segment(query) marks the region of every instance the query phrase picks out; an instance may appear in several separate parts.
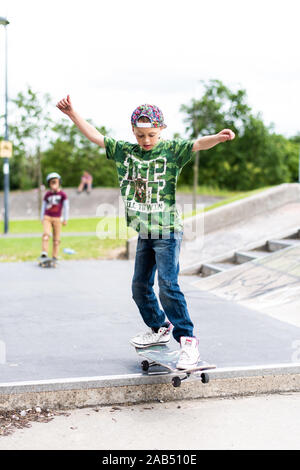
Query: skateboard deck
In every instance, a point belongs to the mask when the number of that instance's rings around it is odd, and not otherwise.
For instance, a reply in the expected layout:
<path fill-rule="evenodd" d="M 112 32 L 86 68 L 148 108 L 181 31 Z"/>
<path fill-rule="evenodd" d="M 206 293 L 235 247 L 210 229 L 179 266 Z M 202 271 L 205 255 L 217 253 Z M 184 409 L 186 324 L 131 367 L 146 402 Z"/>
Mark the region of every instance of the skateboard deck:
<path fill-rule="evenodd" d="M 199 361 L 197 365 L 186 369 L 177 369 L 176 366 L 180 354 L 180 350 L 172 350 L 166 345 L 157 345 L 155 346 L 150 346 L 146 348 L 135 348 L 138 355 L 144 359 L 141 363 L 142 371 L 155 375 L 164 373 L 171 374 L 175 374 L 172 378 L 172 382 L 175 387 L 179 387 L 181 385 L 181 381 L 187 379 L 192 374 L 199 374 L 203 383 L 208 383 L 209 379 L 209 375 L 203 371 L 215 369 L 216 365 L 211 364 L 205 361 Z M 162 371 L 154 371 L 148 372 L 150 368 L 159 366 L 165 370 Z"/>
<path fill-rule="evenodd" d="M 38 263 L 39 266 L 42 267 L 46 268 L 55 267 L 57 266 L 57 262 L 55 261 L 51 258 L 46 258 L 42 257 L 44 258 L 39 258 Z"/>

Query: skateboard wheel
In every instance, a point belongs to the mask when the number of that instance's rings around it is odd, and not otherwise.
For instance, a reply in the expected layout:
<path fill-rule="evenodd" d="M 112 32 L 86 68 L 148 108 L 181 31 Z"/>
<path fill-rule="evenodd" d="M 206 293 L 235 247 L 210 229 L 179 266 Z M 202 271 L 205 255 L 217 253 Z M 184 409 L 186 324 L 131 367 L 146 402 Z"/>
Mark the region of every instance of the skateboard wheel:
<path fill-rule="evenodd" d="M 145 360 L 143 362 L 142 360 L 141 366 L 143 371 L 148 371 L 149 367 L 149 362 Z"/>
<path fill-rule="evenodd" d="M 180 377 L 176 376 L 172 378 L 172 383 L 174 387 L 180 387 L 181 383 L 181 381 Z"/>
<path fill-rule="evenodd" d="M 202 373 L 201 375 L 201 379 L 202 383 L 208 383 L 209 381 L 209 375 L 206 373 Z"/>

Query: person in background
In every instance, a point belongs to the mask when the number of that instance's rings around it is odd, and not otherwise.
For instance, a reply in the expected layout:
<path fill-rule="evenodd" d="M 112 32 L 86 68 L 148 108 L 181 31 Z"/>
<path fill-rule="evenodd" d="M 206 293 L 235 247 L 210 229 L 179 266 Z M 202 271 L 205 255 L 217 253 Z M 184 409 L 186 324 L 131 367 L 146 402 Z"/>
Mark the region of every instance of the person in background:
<path fill-rule="evenodd" d="M 83 176 L 82 174 L 80 185 L 78 186 L 77 193 L 79 194 L 84 191 L 86 190 L 87 194 L 90 194 L 92 188 L 92 184 L 93 178 L 91 174 L 86 171 L 84 171 Z"/>
<path fill-rule="evenodd" d="M 43 224 L 42 249 L 41 258 L 48 258 L 48 252 L 49 240 L 52 231 L 53 241 L 52 257 L 54 261 L 58 259 L 59 246 L 60 242 L 61 224 L 66 225 L 67 223 L 69 212 L 69 202 L 66 193 L 61 190 L 61 176 L 57 173 L 53 172 L 47 175 L 47 182 L 49 189 L 44 196 L 41 211 L 41 220 Z M 63 221 L 60 221 L 62 217 Z"/>

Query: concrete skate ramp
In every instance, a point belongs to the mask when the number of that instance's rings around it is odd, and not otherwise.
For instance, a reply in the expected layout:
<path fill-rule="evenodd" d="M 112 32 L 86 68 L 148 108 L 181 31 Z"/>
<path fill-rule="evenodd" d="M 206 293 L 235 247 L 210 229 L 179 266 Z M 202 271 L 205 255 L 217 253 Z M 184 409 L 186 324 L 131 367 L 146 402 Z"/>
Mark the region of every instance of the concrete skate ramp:
<path fill-rule="evenodd" d="M 225 272 L 220 273 L 207 278 L 203 278 L 196 281 L 194 285 L 201 290 L 210 292 L 220 297 L 248 307 L 259 312 L 267 314 L 273 317 L 300 327 L 300 246 L 293 246 L 268 255 L 263 258 L 251 261 Z"/>

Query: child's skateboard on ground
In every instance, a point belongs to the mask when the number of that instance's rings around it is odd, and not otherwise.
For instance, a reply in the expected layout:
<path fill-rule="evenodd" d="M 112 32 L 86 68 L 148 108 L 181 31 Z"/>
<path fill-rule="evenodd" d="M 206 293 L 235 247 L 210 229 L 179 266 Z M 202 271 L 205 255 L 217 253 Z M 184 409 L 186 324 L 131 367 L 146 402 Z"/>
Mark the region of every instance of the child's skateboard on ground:
<path fill-rule="evenodd" d="M 46 267 L 48 268 L 53 267 L 57 267 L 57 260 L 55 260 L 52 258 L 44 257 L 40 257 L 38 260 L 38 265 L 45 268 Z"/>
<path fill-rule="evenodd" d="M 178 387 L 181 385 L 181 381 L 187 379 L 191 374 L 200 375 L 202 383 L 209 383 L 209 374 L 202 371 L 204 371 L 216 368 L 216 366 L 204 361 L 199 361 L 197 365 L 186 369 L 177 369 L 176 366 L 180 354 L 180 350 L 173 351 L 166 345 L 157 345 L 155 346 L 150 346 L 146 348 L 135 348 L 138 355 L 144 359 L 141 363 L 142 370 L 151 374 L 157 375 L 158 374 L 175 374 L 172 378 L 172 383 L 174 387 Z M 152 367 L 156 367 L 156 370 L 148 371 Z M 157 366 L 164 369 L 158 371 Z"/>

